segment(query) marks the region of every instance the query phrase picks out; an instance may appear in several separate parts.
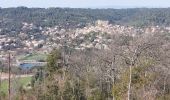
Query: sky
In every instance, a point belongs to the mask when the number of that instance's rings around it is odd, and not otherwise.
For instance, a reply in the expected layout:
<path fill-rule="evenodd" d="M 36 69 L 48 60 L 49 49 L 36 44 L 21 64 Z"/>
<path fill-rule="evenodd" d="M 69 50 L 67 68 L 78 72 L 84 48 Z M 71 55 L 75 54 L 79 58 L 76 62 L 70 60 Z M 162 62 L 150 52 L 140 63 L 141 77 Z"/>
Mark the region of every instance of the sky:
<path fill-rule="evenodd" d="M 46 8 L 53 7 L 62 7 L 79 8 L 134 8 L 138 7 L 138 8 L 142 7 L 155 8 L 165 8 L 170 7 L 170 0 L 0 0 L 0 7 L 4 8 L 13 7 L 23 6 L 31 8 L 32 7 Z"/>

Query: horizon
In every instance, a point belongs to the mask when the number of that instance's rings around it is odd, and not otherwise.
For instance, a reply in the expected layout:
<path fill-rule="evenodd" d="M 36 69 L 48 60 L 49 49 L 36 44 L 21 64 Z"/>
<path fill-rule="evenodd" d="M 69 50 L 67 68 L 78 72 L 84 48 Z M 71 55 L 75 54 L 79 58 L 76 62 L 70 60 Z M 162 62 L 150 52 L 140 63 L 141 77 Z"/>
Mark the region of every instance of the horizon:
<path fill-rule="evenodd" d="M 0 5 L 1 8 L 6 8 L 21 7 L 21 6 L 29 8 L 54 8 L 52 7 L 59 8 L 84 8 L 101 9 L 105 9 L 109 8 L 118 9 L 138 8 L 169 8 L 170 6 L 170 2 L 167 0 L 146 0 L 148 1 L 140 0 L 130 0 L 126 1 L 120 0 L 119 1 L 113 0 L 92 0 L 94 1 L 88 0 L 56 0 L 39 0 L 33 1 L 35 0 L 11 0 L 0 0 L 1 4 Z"/>
<path fill-rule="evenodd" d="M 106 6 L 102 7 L 33 7 L 23 6 L 9 7 L 1 7 L 0 5 L 0 9 L 13 8 L 18 8 L 22 7 L 30 9 L 33 8 L 37 9 L 36 8 L 48 9 L 51 8 L 58 8 L 65 9 L 63 8 L 74 9 L 165 9 L 170 8 L 170 7 L 120 7 L 122 6 L 110 7 L 111 6 L 105 7 Z"/>

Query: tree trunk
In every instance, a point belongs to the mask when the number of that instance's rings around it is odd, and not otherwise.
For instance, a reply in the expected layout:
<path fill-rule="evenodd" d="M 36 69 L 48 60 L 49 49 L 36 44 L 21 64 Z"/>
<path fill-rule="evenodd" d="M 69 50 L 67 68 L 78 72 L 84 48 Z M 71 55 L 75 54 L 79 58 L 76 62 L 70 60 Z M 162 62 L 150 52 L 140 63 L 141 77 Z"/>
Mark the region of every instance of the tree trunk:
<path fill-rule="evenodd" d="M 164 98 L 165 100 L 166 88 L 166 84 L 167 76 L 169 75 L 166 75 L 164 79 L 164 85 L 163 92 Z"/>
<path fill-rule="evenodd" d="M 132 75 L 132 66 L 129 66 L 129 70 L 130 74 L 129 72 L 129 78 L 128 91 L 128 99 L 126 100 L 130 100 L 131 88 Z"/>

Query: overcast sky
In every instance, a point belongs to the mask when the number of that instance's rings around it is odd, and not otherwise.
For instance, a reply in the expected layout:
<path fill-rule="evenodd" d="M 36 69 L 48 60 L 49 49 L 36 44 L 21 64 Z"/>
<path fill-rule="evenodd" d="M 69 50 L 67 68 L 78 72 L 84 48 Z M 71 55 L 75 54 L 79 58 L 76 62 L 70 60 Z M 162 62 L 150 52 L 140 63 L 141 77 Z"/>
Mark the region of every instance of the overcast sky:
<path fill-rule="evenodd" d="M 43 8 L 54 7 L 63 7 L 80 8 L 124 8 L 145 7 L 170 7 L 170 0 L 0 0 L 0 7 L 6 8 L 9 7 L 16 7 L 20 6 L 33 7 L 39 7 Z"/>

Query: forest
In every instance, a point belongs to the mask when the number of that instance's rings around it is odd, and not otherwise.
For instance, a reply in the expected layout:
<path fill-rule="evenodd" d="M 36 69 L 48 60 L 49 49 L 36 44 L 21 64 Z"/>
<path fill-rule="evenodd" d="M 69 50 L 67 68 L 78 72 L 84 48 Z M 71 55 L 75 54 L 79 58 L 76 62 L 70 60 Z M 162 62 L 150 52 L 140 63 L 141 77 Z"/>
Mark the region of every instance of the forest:
<path fill-rule="evenodd" d="M 69 8 L 32 8 L 22 7 L 18 7 L 16 8 L 0 8 L 0 28 L 5 27 L 11 29 L 9 30 L 17 31 L 21 27 L 21 23 L 23 22 L 32 23 L 36 25 L 36 26 L 49 27 L 57 25 L 68 27 L 74 26 L 75 27 L 82 27 L 88 23 L 92 23 L 96 21 L 97 20 L 106 20 L 113 24 L 133 25 L 137 26 L 156 25 L 169 25 L 170 23 L 170 8 L 143 8 L 123 9 L 95 9 Z"/>

